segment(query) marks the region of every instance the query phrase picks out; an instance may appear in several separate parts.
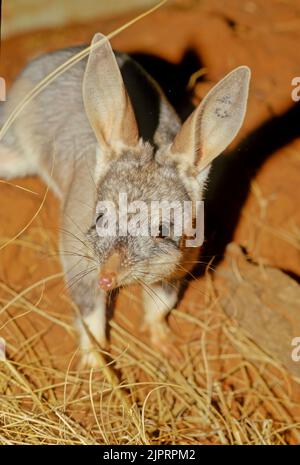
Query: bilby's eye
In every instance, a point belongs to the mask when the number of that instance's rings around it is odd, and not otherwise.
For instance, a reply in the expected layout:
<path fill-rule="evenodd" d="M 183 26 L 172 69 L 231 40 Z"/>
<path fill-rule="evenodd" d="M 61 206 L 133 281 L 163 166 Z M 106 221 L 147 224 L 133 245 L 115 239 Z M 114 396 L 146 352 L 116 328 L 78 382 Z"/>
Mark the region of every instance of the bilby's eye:
<path fill-rule="evenodd" d="M 170 233 L 169 229 L 166 225 L 162 224 L 160 224 L 156 237 L 156 238 L 161 239 L 163 239 L 169 237 Z"/>
<path fill-rule="evenodd" d="M 167 240 L 167 241 L 175 244 L 178 246 L 180 241 L 180 237 L 175 237 L 174 232 L 174 225 L 172 222 L 169 224 L 160 224 L 159 228 L 155 236 L 155 238 L 159 240 L 163 239 Z"/>
<path fill-rule="evenodd" d="M 104 214 L 104 212 L 101 212 L 97 214 L 96 222 L 96 226 L 97 225 L 99 221 L 103 218 Z"/>

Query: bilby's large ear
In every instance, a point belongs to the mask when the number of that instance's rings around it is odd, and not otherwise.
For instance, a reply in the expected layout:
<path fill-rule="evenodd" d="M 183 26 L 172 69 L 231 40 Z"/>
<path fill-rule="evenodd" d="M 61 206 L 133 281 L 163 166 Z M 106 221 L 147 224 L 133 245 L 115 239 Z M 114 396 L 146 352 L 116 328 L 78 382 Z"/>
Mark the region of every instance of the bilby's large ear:
<path fill-rule="evenodd" d="M 101 146 L 105 148 L 112 148 L 120 142 L 130 146 L 135 146 L 138 142 L 138 129 L 133 109 L 128 95 L 126 91 L 118 65 L 109 41 L 104 35 L 97 33 L 94 37 L 91 45 L 91 49 L 83 80 L 83 97 L 85 109 L 90 123 Z"/>
<path fill-rule="evenodd" d="M 213 161 L 231 142 L 236 135 L 242 124 L 245 116 L 248 94 L 250 75 L 250 69 L 246 66 L 241 66 L 232 71 L 215 86 L 210 91 L 200 104 L 185 122 L 176 137 L 170 149 L 171 153 L 183 168 L 189 168 L 190 173 L 194 172 L 197 175 Z"/>

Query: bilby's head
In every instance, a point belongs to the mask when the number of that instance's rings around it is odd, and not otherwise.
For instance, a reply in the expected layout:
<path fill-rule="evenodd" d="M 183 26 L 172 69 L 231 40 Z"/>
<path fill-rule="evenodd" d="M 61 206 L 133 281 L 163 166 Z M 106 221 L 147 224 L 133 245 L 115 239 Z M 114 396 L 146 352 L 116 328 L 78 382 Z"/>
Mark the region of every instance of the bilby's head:
<path fill-rule="evenodd" d="M 150 283 L 174 277 L 185 272 L 184 260 L 187 250 L 187 237 L 195 235 L 203 226 L 195 223 L 203 221 L 200 204 L 211 163 L 231 142 L 237 133 L 243 121 L 247 104 L 250 70 L 244 65 L 232 71 L 211 90 L 182 126 L 172 143 L 155 148 L 140 139 L 135 115 L 113 52 L 108 40 L 98 33 L 93 40 L 83 84 L 83 96 L 86 113 L 99 144 L 96 166 L 96 176 L 98 188 L 94 219 L 89 229 L 87 236 L 99 265 L 99 286 L 106 290 L 132 283 Z"/>

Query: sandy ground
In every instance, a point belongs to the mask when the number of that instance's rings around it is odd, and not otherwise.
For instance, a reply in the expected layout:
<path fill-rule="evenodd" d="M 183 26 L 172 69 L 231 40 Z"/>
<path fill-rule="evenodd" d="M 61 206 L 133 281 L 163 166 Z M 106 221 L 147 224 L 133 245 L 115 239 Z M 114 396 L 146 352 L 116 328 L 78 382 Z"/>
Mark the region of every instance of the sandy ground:
<path fill-rule="evenodd" d="M 150 8 L 156 3 L 155 0 L 114 0 L 113 2 L 105 0 L 52 0 L 51 3 L 42 0 L 4 0 L 2 3 L 2 37 L 10 37 L 21 32 L 30 31 L 47 27 L 55 27 L 80 21 L 87 21 L 97 17 L 103 18 L 140 8 L 141 9 Z"/>
<path fill-rule="evenodd" d="M 245 63 L 252 68 L 252 80 L 248 112 L 244 127 L 226 157 L 225 172 L 220 180 L 218 170 L 223 162 L 217 163 L 206 207 L 208 227 L 207 236 L 209 254 L 223 256 L 225 244 L 231 240 L 244 246 L 254 261 L 262 265 L 267 264 L 288 272 L 299 282 L 300 270 L 300 193 L 299 184 L 300 162 L 300 108 L 291 99 L 291 79 L 300 74 L 300 4 L 296 1 L 274 1 L 200 0 L 178 2 L 155 13 L 113 39 L 115 49 L 138 54 L 168 92 L 169 97 L 183 114 L 186 110 L 184 103 L 190 99 L 196 104 L 212 85 L 234 67 Z M 39 211 L 46 187 L 38 178 L 15 180 L 14 184 L 30 189 L 34 194 L 11 185 L 0 184 L 1 247 L 18 234 L 18 238 L 1 249 L 0 290 L 3 305 L 16 294 L 32 286 L 22 297 L 36 305 L 51 316 L 52 322 L 30 310 L 21 311 L 20 300 L 12 303 L 1 317 L 5 323 L 8 317 L 15 316 L 27 339 L 41 333 L 46 345 L 61 366 L 67 366 L 76 345 L 76 337 L 54 322 L 57 317 L 68 324 L 72 321 L 73 310 L 64 287 L 57 252 L 59 205 L 51 192 L 47 193 L 45 202 Z M 96 20 L 88 25 L 77 25 L 29 34 L 4 41 L 2 45 L 2 75 L 10 82 L 29 59 L 42 52 L 89 41 L 96 30 L 107 33 L 128 20 L 132 14 L 104 21 Z M 124 292 L 118 299 L 114 320 L 135 336 L 147 342 L 147 338 L 139 333 L 141 311 L 138 295 L 134 300 Z M 205 322 L 205 309 L 210 305 L 206 298 L 207 278 L 201 277 L 190 284 L 179 307 L 181 313 L 194 316 L 202 310 L 201 319 Z M 170 319 L 178 344 L 197 343 L 198 329 L 179 316 L 173 315 Z M 298 384 L 294 383 L 288 393 L 283 380 L 280 388 L 291 402 L 290 412 L 295 422 L 300 421 L 300 410 L 297 405 L 300 396 Z M 13 358 L 19 351 L 13 323 L 7 323 L 1 332 L 11 342 L 10 353 Z M 216 354 L 222 352 L 222 339 L 218 331 L 210 333 L 208 352 Z M 212 380 L 219 380 L 226 362 L 213 361 Z M 187 89 L 190 76 L 203 67 L 206 71 L 189 90 Z M 48 281 L 42 285 L 34 284 L 47 277 Z M 281 382 L 277 376 L 275 386 Z M 37 211 L 36 219 L 30 221 Z"/>

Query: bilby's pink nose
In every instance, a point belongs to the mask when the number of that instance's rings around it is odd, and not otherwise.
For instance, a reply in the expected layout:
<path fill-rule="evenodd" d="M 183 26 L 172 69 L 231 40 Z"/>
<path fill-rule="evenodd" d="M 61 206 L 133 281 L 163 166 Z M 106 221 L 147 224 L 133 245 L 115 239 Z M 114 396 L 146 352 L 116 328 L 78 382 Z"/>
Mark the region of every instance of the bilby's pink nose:
<path fill-rule="evenodd" d="M 99 276 L 99 280 L 98 283 L 100 288 L 104 290 L 108 290 L 114 287 L 116 279 L 116 277 L 115 273 L 107 273 Z"/>

